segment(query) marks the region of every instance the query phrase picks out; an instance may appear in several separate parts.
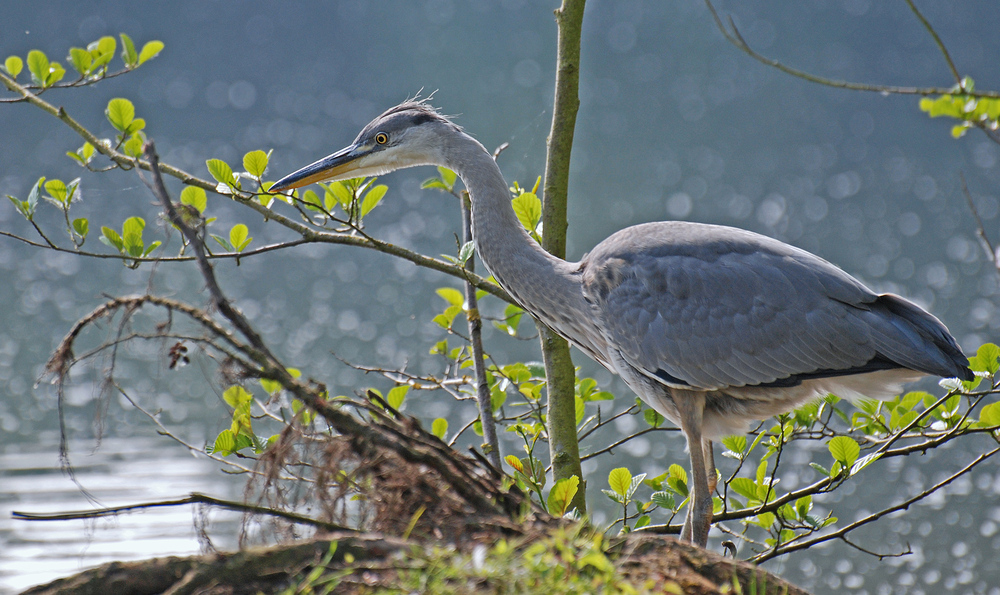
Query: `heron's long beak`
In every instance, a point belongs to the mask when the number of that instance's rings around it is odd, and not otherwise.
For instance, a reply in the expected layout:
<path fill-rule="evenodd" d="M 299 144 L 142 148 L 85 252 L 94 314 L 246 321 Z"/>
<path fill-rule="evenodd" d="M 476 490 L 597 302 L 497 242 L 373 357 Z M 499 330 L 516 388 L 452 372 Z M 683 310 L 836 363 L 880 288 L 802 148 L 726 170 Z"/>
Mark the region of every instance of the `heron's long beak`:
<path fill-rule="evenodd" d="M 348 175 L 357 168 L 357 160 L 371 152 L 366 148 L 355 145 L 351 145 L 298 170 L 280 179 L 269 188 L 269 192 L 278 192 L 302 187 L 317 182 L 321 182 L 337 178 L 353 177 Z"/>

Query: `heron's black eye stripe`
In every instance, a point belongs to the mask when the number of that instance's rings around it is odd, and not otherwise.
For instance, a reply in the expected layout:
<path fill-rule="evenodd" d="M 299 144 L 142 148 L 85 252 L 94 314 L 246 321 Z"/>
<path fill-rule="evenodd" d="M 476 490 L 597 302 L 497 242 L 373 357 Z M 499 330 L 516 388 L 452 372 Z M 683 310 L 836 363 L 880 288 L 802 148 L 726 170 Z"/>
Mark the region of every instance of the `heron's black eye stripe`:
<path fill-rule="evenodd" d="M 387 143 L 389 139 L 388 135 L 384 132 L 380 132 L 375 135 L 374 139 L 377 144 L 383 145 Z"/>

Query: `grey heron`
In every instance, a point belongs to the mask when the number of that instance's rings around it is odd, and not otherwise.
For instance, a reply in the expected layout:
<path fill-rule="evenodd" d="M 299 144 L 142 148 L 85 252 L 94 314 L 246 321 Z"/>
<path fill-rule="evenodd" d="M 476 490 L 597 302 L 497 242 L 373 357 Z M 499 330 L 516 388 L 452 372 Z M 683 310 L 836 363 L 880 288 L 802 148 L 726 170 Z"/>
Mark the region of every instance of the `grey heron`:
<path fill-rule="evenodd" d="M 424 102 L 409 101 L 387 110 L 365 126 L 352 144 L 277 181 L 270 191 L 283 191 L 322 181 L 380 175 L 401 168 L 434 164 L 455 170 L 471 195 L 474 240 L 478 255 L 500 285 L 528 312 L 621 378 L 647 404 L 682 429 L 687 441 L 692 473 L 690 504 L 681 538 L 704 547 L 708 540 L 716 478 L 711 440 L 748 430 L 751 422 L 792 410 L 804 402 L 833 393 L 845 399 L 892 397 L 907 383 L 926 375 L 973 379 L 967 360 L 945 326 L 928 312 L 895 294 L 878 295 L 839 268 L 810 253 L 762 235 L 730 227 L 677 221 L 640 224 L 614 233 L 576 263 L 551 256 L 528 235 L 512 209 L 508 186 L 493 156 L 476 140 Z"/>

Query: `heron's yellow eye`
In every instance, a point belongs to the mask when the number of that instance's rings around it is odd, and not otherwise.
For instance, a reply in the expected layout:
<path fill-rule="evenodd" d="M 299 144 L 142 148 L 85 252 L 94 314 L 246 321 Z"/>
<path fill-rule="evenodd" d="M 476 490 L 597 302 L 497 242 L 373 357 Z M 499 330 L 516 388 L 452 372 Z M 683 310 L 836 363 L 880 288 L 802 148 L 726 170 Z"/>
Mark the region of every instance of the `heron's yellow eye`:
<path fill-rule="evenodd" d="M 389 139 L 388 135 L 383 132 L 378 132 L 374 138 L 377 144 L 383 145 L 387 143 Z"/>

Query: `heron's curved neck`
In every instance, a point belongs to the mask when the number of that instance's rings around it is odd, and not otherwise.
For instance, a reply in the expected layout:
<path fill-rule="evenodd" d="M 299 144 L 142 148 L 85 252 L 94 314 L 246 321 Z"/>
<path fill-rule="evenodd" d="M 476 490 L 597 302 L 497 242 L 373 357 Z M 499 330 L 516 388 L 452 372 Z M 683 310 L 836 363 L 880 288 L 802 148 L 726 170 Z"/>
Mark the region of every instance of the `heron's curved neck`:
<path fill-rule="evenodd" d="M 506 181 L 494 159 L 478 141 L 463 133 L 459 133 L 460 139 L 450 145 L 446 156 L 446 166 L 454 170 L 462 179 L 471 195 L 474 242 L 480 258 L 505 290 L 530 312 L 556 331 L 566 335 L 576 334 L 568 326 L 566 320 L 578 321 L 589 308 L 584 298 L 580 278 L 572 273 L 576 266 L 548 253 L 529 236 L 514 213 Z M 577 337 L 567 337 L 580 345 Z"/>

